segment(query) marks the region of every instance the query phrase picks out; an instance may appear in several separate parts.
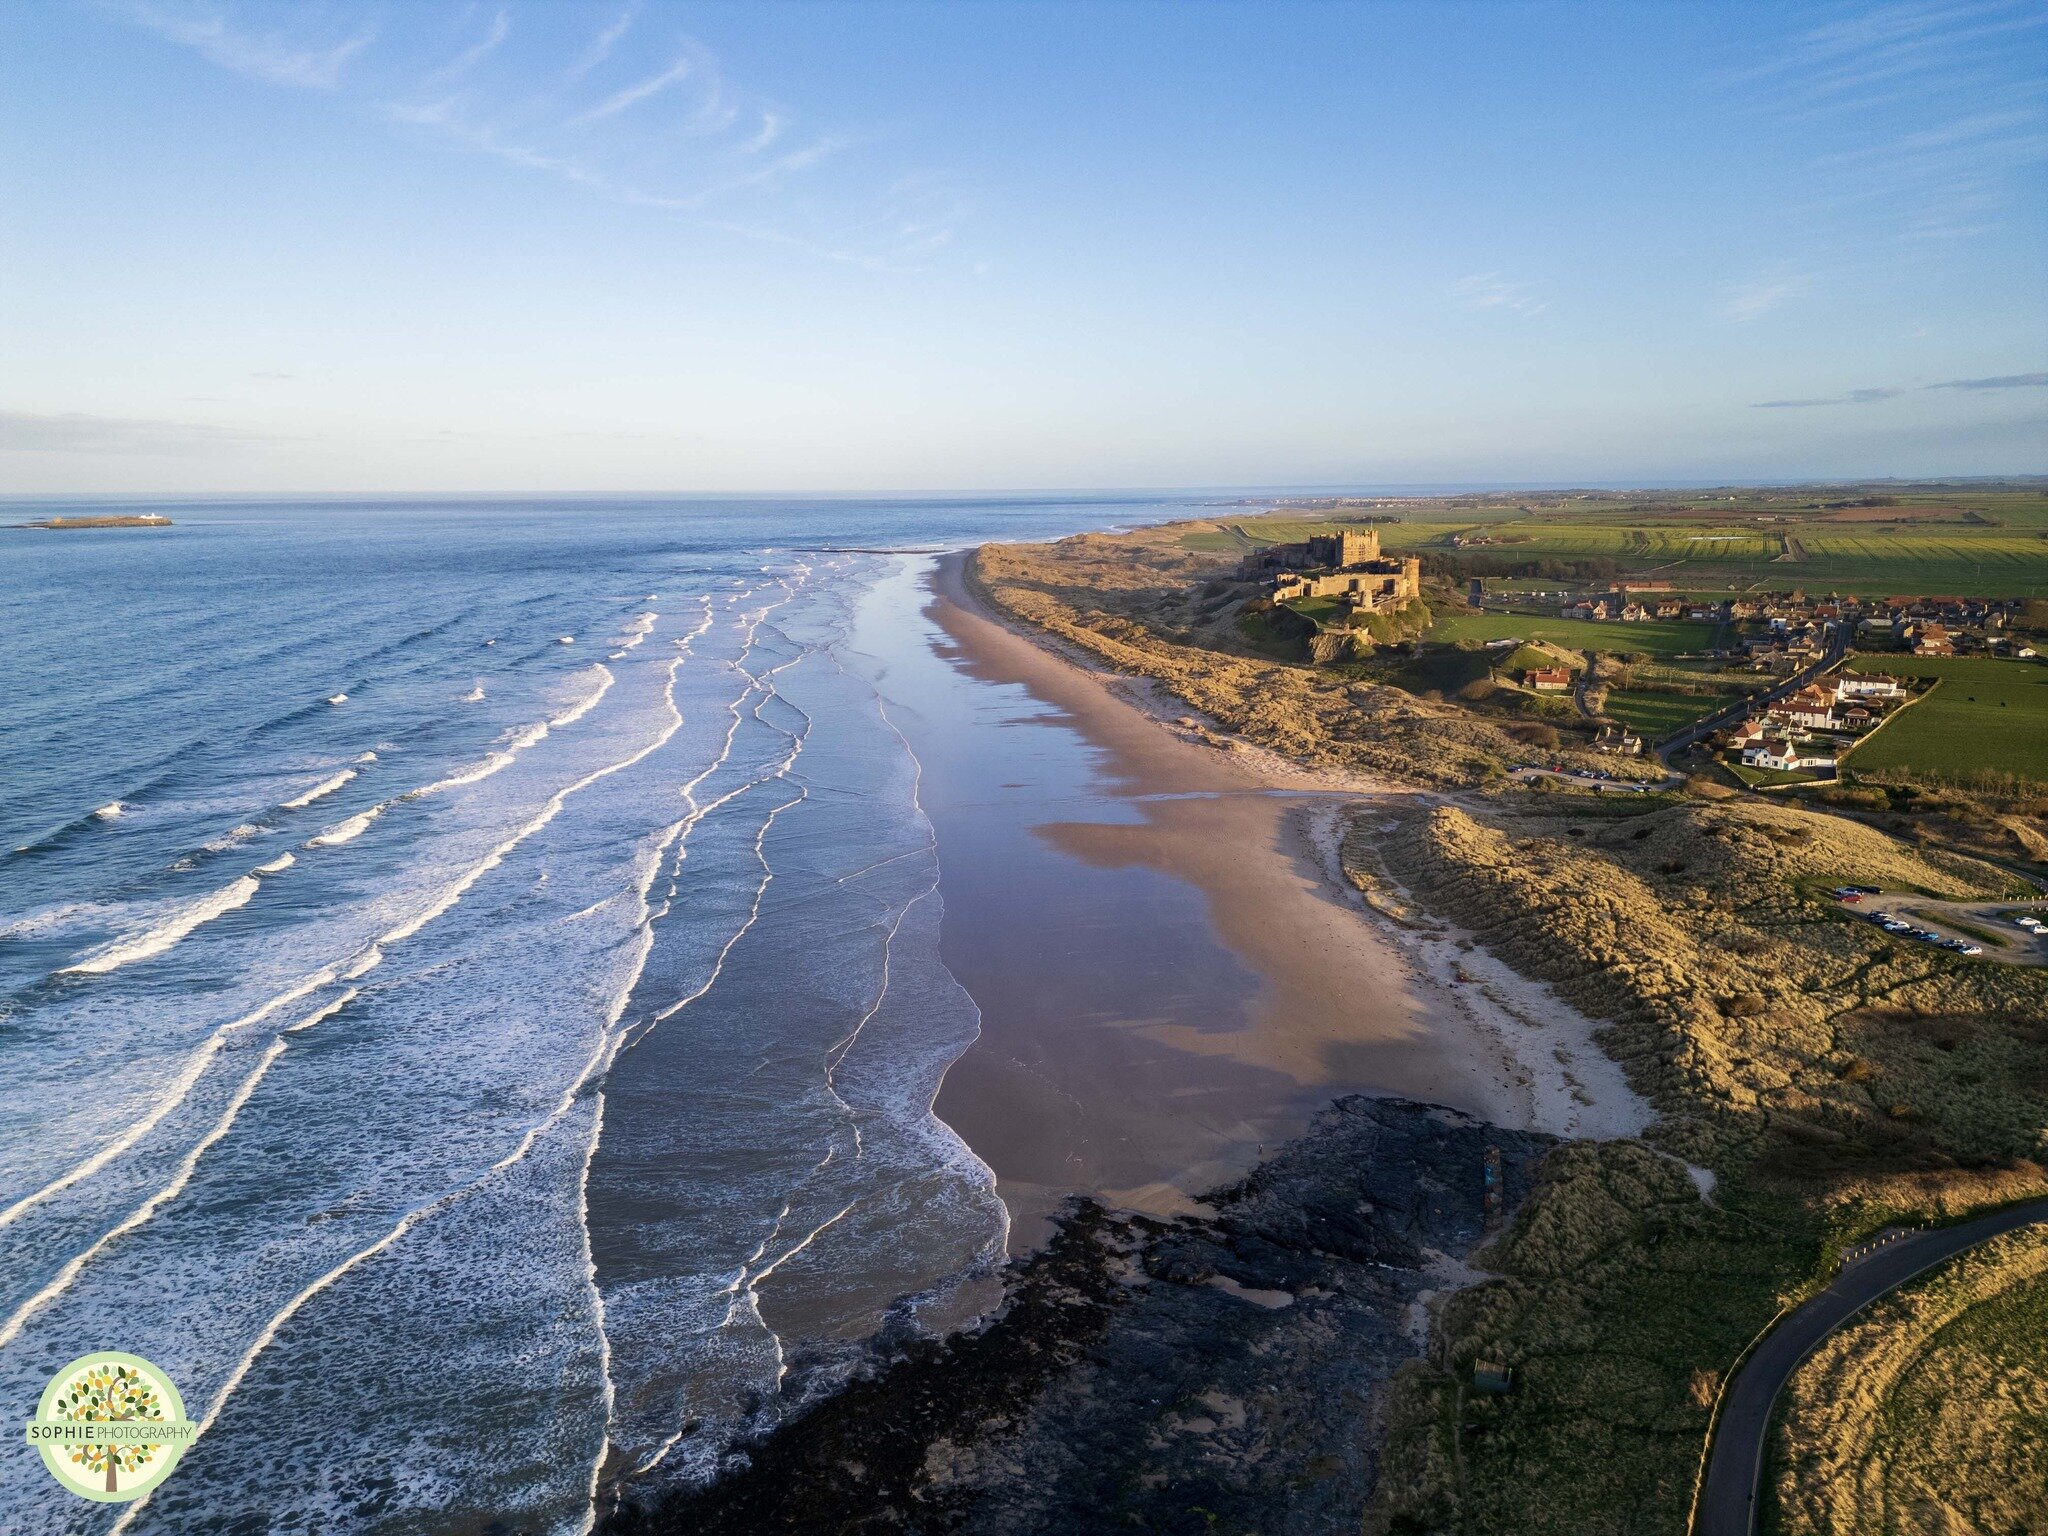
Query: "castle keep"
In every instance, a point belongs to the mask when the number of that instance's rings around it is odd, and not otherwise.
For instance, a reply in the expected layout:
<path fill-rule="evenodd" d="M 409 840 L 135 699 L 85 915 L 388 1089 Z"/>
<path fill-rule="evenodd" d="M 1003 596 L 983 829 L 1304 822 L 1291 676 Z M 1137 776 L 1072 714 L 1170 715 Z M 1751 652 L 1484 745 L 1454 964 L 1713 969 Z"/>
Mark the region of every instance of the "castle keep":
<path fill-rule="evenodd" d="M 1377 530 L 1343 529 L 1328 535 L 1313 536 L 1302 543 L 1269 546 L 1246 559 L 1244 575 L 1259 579 L 1271 576 L 1273 600 L 1283 602 L 1304 598 L 1339 597 L 1355 608 L 1374 613 L 1389 611 L 1420 595 L 1420 561 L 1414 557 L 1381 557 Z"/>

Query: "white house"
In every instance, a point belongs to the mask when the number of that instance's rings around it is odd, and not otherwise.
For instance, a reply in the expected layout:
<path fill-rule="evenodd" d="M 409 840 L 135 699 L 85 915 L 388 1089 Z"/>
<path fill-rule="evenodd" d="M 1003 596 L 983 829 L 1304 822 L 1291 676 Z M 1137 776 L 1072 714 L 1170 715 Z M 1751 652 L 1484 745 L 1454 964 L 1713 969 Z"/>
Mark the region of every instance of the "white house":
<path fill-rule="evenodd" d="M 1768 709 L 1767 714 L 1772 721 L 1811 729 L 1834 729 L 1839 723 L 1833 712 L 1834 699 L 1827 691 L 1816 685 L 1809 684 Z"/>
<path fill-rule="evenodd" d="M 1835 697 L 1839 702 L 1854 699 L 1894 699 L 1904 697 L 1906 690 L 1896 679 L 1889 677 L 1843 674 L 1836 681 Z"/>
<path fill-rule="evenodd" d="M 1765 738 L 1743 749 L 1743 762 L 1747 766 L 1773 770 L 1788 771 L 1815 769 L 1833 769 L 1836 765 L 1836 759 L 1813 748 L 1799 746 L 1786 738 Z"/>

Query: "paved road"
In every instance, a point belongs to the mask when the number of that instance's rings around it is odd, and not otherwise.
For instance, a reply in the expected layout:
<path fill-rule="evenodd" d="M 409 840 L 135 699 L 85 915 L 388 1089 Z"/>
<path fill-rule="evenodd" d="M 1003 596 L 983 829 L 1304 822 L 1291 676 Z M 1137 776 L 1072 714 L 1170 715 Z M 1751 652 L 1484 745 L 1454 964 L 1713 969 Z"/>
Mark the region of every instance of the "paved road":
<path fill-rule="evenodd" d="M 1646 792 L 1669 788 L 1684 782 L 1683 776 L 1674 774 L 1661 781 L 1650 781 L 1619 779 L 1603 779 L 1589 771 L 1555 770 L 1528 765 L 1509 768 L 1509 777 L 1519 779 L 1548 778 L 1602 791 L 1625 792 Z"/>
<path fill-rule="evenodd" d="M 1862 1308 L 1905 1281 L 1987 1239 L 2030 1223 L 2048 1221 L 2048 1200 L 2038 1200 L 1991 1213 L 1957 1225 L 1913 1233 L 1847 1265 L 1825 1289 L 1781 1321 L 1742 1366 L 1724 1400 L 1699 1505 L 1696 1536 L 1749 1536 L 1757 1527 L 1762 1456 L 1773 1408 L 1786 1380 L 1811 1351 Z"/>
<path fill-rule="evenodd" d="M 1828 643 L 1820 658 L 1764 693 L 1745 698 L 1713 715 L 1689 725 L 1657 746 L 1655 750 L 1660 761 L 1669 769 L 1673 758 L 1697 742 L 1733 724 L 1754 709 L 1759 710 L 1789 695 L 1843 661 L 1848 651 L 1851 632 L 1848 626 L 1837 623 L 1830 626 Z"/>

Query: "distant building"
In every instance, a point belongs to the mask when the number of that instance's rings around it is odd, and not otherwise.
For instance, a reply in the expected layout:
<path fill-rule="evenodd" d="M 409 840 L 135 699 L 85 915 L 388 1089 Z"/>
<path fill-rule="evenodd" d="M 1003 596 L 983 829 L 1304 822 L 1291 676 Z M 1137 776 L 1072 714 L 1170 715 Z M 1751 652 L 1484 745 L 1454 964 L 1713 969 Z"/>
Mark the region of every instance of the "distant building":
<path fill-rule="evenodd" d="M 1832 729 L 1838 724 L 1834 711 L 1835 696 L 1817 684 L 1809 684 L 1766 710 L 1771 721 L 1817 730 Z"/>
<path fill-rule="evenodd" d="M 1810 747 L 1803 747 L 1784 737 L 1766 737 L 1743 749 L 1742 760 L 1746 766 L 1781 771 L 1793 771 L 1811 769 L 1833 769 L 1836 765 L 1836 758 Z"/>
<path fill-rule="evenodd" d="M 1904 697 L 1906 690 L 1898 680 L 1892 677 L 1851 674 L 1844 674 L 1836 680 L 1836 697 L 1839 702 L 1854 699 L 1894 699 Z"/>
<path fill-rule="evenodd" d="M 1339 597 L 1355 608 L 1376 612 L 1388 611 L 1420 596 L 1420 558 L 1380 556 L 1378 531 L 1345 529 L 1326 535 L 1313 536 L 1299 544 L 1270 546 L 1245 560 L 1245 575 L 1254 576 L 1276 571 L 1272 595 L 1277 602 L 1304 598 Z"/>
<path fill-rule="evenodd" d="M 1740 722 L 1730 733 L 1728 744 L 1730 750 L 1740 750 L 1761 740 L 1767 733 L 1767 728 L 1761 720 L 1752 718 Z"/>
<path fill-rule="evenodd" d="M 1616 724 L 1602 726 L 1596 735 L 1593 744 L 1597 752 L 1632 756 L 1641 754 L 1643 746 L 1641 737 Z"/>
<path fill-rule="evenodd" d="M 1912 648 L 1914 655 L 1931 656 L 1952 656 L 1955 652 L 1954 643 L 1945 627 L 1940 622 L 1929 622 L 1914 637 Z"/>
<path fill-rule="evenodd" d="M 1549 692 L 1569 690 L 1573 682 L 1573 674 L 1570 668 L 1562 666 L 1525 669 L 1523 676 L 1524 685 L 1534 691 Z"/>

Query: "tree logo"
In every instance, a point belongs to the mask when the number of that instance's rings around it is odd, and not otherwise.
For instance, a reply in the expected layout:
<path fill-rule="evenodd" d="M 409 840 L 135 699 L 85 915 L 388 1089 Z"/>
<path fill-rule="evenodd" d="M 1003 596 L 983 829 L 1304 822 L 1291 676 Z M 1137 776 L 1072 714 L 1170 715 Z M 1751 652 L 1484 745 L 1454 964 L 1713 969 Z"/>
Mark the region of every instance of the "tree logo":
<path fill-rule="evenodd" d="M 186 1418 L 181 1398 L 167 1377 L 149 1362 L 129 1354 L 103 1350 L 77 1359 L 51 1379 L 26 1430 L 28 1443 L 38 1448 L 48 1470 L 63 1486 L 82 1497 L 99 1502 L 125 1502 L 136 1498 L 162 1481 L 197 1434 L 197 1426 Z"/>

